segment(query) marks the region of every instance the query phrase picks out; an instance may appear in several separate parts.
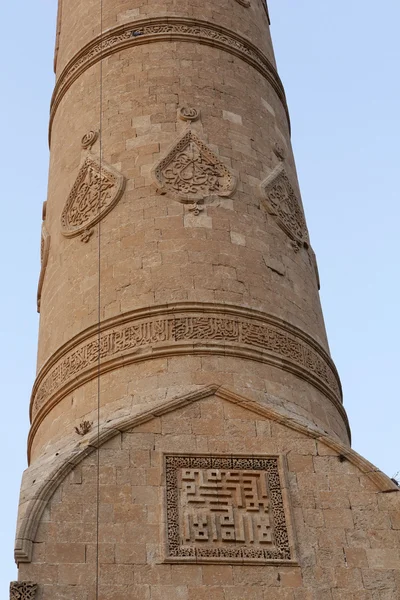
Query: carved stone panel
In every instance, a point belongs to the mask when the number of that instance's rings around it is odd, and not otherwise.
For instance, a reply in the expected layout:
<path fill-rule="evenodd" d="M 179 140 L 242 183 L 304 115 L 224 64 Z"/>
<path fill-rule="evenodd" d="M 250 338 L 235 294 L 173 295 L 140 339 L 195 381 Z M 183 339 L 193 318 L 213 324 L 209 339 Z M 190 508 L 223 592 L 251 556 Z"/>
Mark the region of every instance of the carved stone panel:
<path fill-rule="evenodd" d="M 277 166 L 265 181 L 261 185 L 266 207 L 268 211 L 275 219 L 278 225 L 289 237 L 298 248 L 299 244 L 308 248 L 309 240 L 308 232 L 303 212 L 298 199 L 287 174 L 284 166 L 282 163 Z"/>
<path fill-rule="evenodd" d="M 29 582 L 10 582 L 10 600 L 34 600 L 36 596 L 37 586 L 36 584 Z"/>
<path fill-rule="evenodd" d="M 97 157 L 91 155 L 86 157 L 80 169 L 61 216 L 62 233 L 67 237 L 73 237 L 80 234 L 84 236 L 83 241 L 87 241 L 87 231 L 108 214 L 120 199 L 125 188 L 125 178 L 108 164 L 101 162 Z"/>
<path fill-rule="evenodd" d="M 196 134 L 188 130 L 179 140 L 154 170 L 154 175 L 159 189 L 165 193 L 169 193 L 175 198 L 182 202 L 193 203 L 201 201 L 210 196 L 230 196 L 234 191 L 236 184 L 236 179 L 231 172 L 210 149 L 207 145 L 198 138 Z"/>
<path fill-rule="evenodd" d="M 278 457 L 216 457 L 194 456 L 166 456 L 167 538 L 167 561 L 212 562 L 218 561 L 247 563 L 252 562 L 271 563 L 294 561 L 293 552 L 290 542 L 284 503 Z"/>
<path fill-rule="evenodd" d="M 41 297 L 45 274 L 47 266 L 49 256 L 50 246 L 50 236 L 44 223 L 42 224 L 41 241 L 41 253 L 40 251 L 41 259 L 41 266 L 39 279 L 37 293 L 37 311 L 40 312 Z"/>

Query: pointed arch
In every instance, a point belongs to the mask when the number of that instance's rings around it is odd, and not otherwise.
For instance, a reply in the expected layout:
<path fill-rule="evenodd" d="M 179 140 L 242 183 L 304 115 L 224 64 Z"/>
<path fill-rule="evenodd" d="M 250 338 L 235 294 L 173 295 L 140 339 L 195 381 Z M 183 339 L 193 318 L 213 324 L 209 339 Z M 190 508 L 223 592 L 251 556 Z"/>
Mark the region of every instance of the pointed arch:
<path fill-rule="evenodd" d="M 306 425 L 269 406 L 263 406 L 258 402 L 237 394 L 226 388 L 215 384 L 207 386 L 199 390 L 143 410 L 134 415 L 122 417 L 103 423 L 99 432 L 94 431 L 79 443 L 73 442 L 66 446 L 63 451 L 51 456 L 45 456 L 39 465 L 33 465 L 25 472 L 21 489 L 21 498 L 15 547 L 15 559 L 17 564 L 31 562 L 33 545 L 43 512 L 52 496 L 64 479 L 77 465 L 98 448 L 117 435 L 171 412 L 213 396 L 237 405 L 265 419 L 273 421 L 322 443 L 345 458 L 373 482 L 380 492 L 400 492 L 400 490 L 391 479 L 350 448 L 334 438 L 327 435 L 324 430 L 315 426 Z"/>

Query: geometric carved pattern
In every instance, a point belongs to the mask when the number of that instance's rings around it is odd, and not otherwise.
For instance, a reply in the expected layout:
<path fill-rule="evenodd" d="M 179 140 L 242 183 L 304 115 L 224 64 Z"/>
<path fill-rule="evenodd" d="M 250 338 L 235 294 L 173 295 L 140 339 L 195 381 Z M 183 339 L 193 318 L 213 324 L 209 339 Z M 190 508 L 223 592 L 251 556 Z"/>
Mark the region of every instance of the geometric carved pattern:
<path fill-rule="evenodd" d="M 220 315 L 216 312 L 178 316 L 172 309 L 164 315 L 145 317 L 142 312 L 140 320 L 132 318 L 129 322 L 124 314 L 124 324 L 120 325 L 114 320 L 98 334 L 91 334 L 86 341 L 80 343 L 43 368 L 36 381 L 32 396 L 32 418 L 55 396 L 64 391 L 70 383 L 74 389 L 83 383 L 85 371 L 91 379 L 100 358 L 100 369 L 122 358 L 127 365 L 131 355 L 133 362 L 142 356 L 136 350 L 147 347 L 153 357 L 178 352 L 191 355 L 197 350 L 202 353 L 232 355 L 261 360 L 298 375 L 319 389 L 337 405 L 341 406 L 341 391 L 339 381 L 333 365 L 329 358 L 315 343 L 292 330 L 288 331 L 279 323 L 272 323 L 244 317 L 234 313 L 229 316 Z"/>
<path fill-rule="evenodd" d="M 36 595 L 37 585 L 33 583 L 29 582 L 10 582 L 10 600 L 34 600 Z"/>
<path fill-rule="evenodd" d="M 109 165 L 93 156 L 87 156 L 79 171 L 77 178 L 69 195 L 61 217 L 62 232 L 67 238 L 82 234 L 92 227 L 111 211 L 120 198 L 124 190 L 125 178 Z"/>
<path fill-rule="evenodd" d="M 278 465 L 279 457 L 216 457 L 194 456 L 166 456 L 167 520 L 168 542 L 167 559 L 183 561 L 208 562 L 217 560 L 239 562 L 271 562 L 292 560 Z"/>
<path fill-rule="evenodd" d="M 168 192 L 178 199 L 183 202 L 193 202 L 202 201 L 211 195 L 228 196 L 232 194 L 235 188 L 236 182 L 235 178 L 229 170 L 219 159 L 190 129 L 179 140 L 154 170 L 154 175 L 161 191 Z"/>
<path fill-rule="evenodd" d="M 265 202 L 267 210 L 275 219 L 279 227 L 288 235 L 298 248 L 303 247 L 309 248 L 309 240 L 307 228 L 304 216 L 298 200 L 284 168 L 283 164 L 279 164 L 267 178 L 262 182 L 261 187 L 265 198 Z"/>

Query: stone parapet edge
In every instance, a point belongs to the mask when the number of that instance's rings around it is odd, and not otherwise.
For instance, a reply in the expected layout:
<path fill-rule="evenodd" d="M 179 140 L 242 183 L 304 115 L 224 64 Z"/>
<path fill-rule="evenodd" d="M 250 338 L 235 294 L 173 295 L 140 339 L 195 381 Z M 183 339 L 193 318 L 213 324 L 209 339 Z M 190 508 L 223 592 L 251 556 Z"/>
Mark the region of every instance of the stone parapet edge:
<path fill-rule="evenodd" d="M 347 460 L 369 478 L 381 493 L 400 492 L 400 488 L 386 475 L 344 443 L 329 435 L 319 427 L 310 424 L 306 425 L 269 406 L 263 406 L 258 402 L 237 394 L 225 387 L 213 384 L 177 398 L 172 399 L 127 417 L 121 417 L 109 420 L 78 443 L 69 441 L 61 452 L 49 455 L 45 455 L 25 471 L 21 491 L 20 511 L 15 542 L 15 559 L 17 564 L 31 562 L 33 544 L 42 515 L 51 497 L 68 474 L 83 460 L 98 448 L 117 435 L 158 417 L 214 395 L 219 398 L 245 408 L 266 419 L 271 420 L 324 444 L 339 455 Z"/>
<path fill-rule="evenodd" d="M 188 18 L 161 16 L 158 17 L 136 20 L 108 30 L 101 35 L 96 37 L 83 47 L 68 63 L 58 77 L 53 94 L 51 102 L 49 132 L 49 142 L 51 138 L 52 124 L 58 107 L 65 94 L 72 84 L 89 68 L 104 58 L 122 50 L 140 45 L 161 41 L 179 41 L 206 44 L 226 51 L 242 59 L 261 73 L 269 82 L 282 103 L 287 116 L 289 129 L 290 129 L 290 119 L 283 85 L 275 68 L 268 58 L 251 42 L 246 38 L 226 28 L 207 21 Z"/>
<path fill-rule="evenodd" d="M 83 331 L 64 344 L 48 359 L 39 372 L 33 387 L 30 405 L 30 416 L 32 424 L 28 440 L 29 450 L 40 424 L 56 404 L 68 394 L 97 376 L 133 363 L 159 358 L 183 355 L 216 355 L 243 358 L 272 365 L 298 376 L 318 389 L 331 401 L 343 419 L 350 437 L 350 430 L 346 413 L 342 405 L 342 391 L 339 377 L 331 358 L 318 343 L 303 331 L 279 318 L 253 309 L 223 304 L 182 302 L 135 310 L 106 320 Z M 301 351 L 304 364 L 266 345 L 261 343 L 269 334 L 282 336 L 282 342 L 293 346 L 293 355 Z M 191 331 L 181 334 L 176 332 L 176 327 L 191 327 L 194 321 L 207 329 L 198 336 Z M 262 340 L 243 339 L 242 327 L 253 327 L 252 335 L 261 334 Z M 135 339 L 128 347 L 124 347 L 126 331 L 131 337 L 137 335 L 133 327 L 142 328 L 139 332 L 144 341 Z M 313 372 L 306 362 L 310 354 L 318 361 Z M 214 339 L 208 333 L 207 326 L 217 328 Z M 116 331 L 116 327 L 128 325 L 129 330 Z M 326 380 L 319 373 L 322 367 Z M 58 383 L 54 385 L 50 382 L 51 377 Z M 82 362 L 86 363 L 82 368 L 78 368 Z M 50 390 L 44 400 L 46 389 Z M 119 351 L 118 344 L 123 344 Z"/>

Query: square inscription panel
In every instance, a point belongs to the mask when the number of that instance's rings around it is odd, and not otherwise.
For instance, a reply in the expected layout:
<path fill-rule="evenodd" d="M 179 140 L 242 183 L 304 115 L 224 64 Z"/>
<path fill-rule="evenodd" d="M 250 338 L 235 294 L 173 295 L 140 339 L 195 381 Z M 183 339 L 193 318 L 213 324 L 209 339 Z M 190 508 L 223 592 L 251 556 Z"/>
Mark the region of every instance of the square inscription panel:
<path fill-rule="evenodd" d="M 166 463 L 167 531 L 167 561 L 213 562 L 217 561 L 242 562 L 283 562 L 293 561 L 279 471 L 279 457 L 217 457 L 169 455 L 165 457 Z"/>

